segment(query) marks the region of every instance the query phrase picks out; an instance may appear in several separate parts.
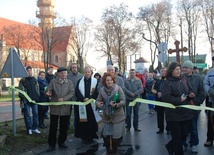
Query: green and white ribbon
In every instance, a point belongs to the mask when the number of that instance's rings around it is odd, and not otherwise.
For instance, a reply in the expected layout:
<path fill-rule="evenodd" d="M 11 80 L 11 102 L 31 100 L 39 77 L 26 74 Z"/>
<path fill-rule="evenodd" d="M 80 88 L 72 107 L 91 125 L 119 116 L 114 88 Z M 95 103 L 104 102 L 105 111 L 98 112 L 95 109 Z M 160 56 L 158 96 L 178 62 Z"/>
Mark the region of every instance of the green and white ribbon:
<path fill-rule="evenodd" d="M 157 101 L 149 100 L 138 98 L 131 102 L 130 102 L 129 106 L 135 106 L 136 103 L 139 102 L 146 104 L 152 104 L 158 106 L 169 108 L 175 109 L 180 107 L 189 109 L 194 110 L 207 110 L 214 111 L 214 108 L 207 107 L 203 106 L 187 105 L 183 105 L 175 106 L 173 104 L 165 102 L 161 102 Z M 14 87 L 15 86 L 10 86 L 12 87 L 9 87 L 9 91 L 11 91 L 13 89 L 20 93 L 24 95 L 24 96 L 28 101 L 29 102 L 41 105 L 73 105 L 86 105 L 92 103 L 90 102 L 94 102 L 94 99 L 89 99 L 88 101 L 84 102 L 67 101 L 63 102 L 47 102 L 37 103 L 28 96 L 27 93 L 21 90 Z"/>
<path fill-rule="evenodd" d="M 29 97 L 27 93 L 19 89 L 15 88 L 15 86 L 13 86 L 9 87 L 9 91 L 8 89 L 9 92 L 13 90 L 11 89 L 13 89 L 18 92 L 22 94 L 28 101 L 29 102 L 34 103 L 40 105 L 44 105 L 48 106 L 51 105 L 55 106 L 62 105 L 85 105 L 89 104 L 95 100 L 93 99 L 89 99 L 88 101 L 84 102 L 69 101 L 61 102 L 45 102 L 37 103 Z"/>
<path fill-rule="evenodd" d="M 136 106 L 134 105 L 138 102 L 146 104 L 152 104 L 158 106 L 169 108 L 175 109 L 180 107 L 189 109 L 194 110 L 207 110 L 214 111 L 214 108 L 207 107 L 203 106 L 187 105 L 183 105 L 175 106 L 174 105 L 170 103 L 157 101 L 149 100 L 138 98 L 136 99 L 132 102 L 130 102 L 129 106 Z"/>

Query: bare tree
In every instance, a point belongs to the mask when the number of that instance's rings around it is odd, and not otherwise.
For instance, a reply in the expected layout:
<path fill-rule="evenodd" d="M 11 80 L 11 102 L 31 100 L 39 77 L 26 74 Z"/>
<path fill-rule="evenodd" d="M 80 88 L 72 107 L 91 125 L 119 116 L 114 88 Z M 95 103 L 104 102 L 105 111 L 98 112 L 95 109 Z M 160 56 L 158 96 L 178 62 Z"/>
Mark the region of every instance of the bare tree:
<path fill-rule="evenodd" d="M 53 52 L 57 52 L 61 51 L 66 52 L 65 47 L 67 47 L 69 41 L 70 35 L 74 35 L 70 32 L 72 32 L 72 27 L 70 26 L 65 26 L 66 24 L 64 19 L 62 18 L 58 19 L 58 17 L 56 20 L 57 26 L 53 26 L 52 28 L 47 29 L 43 29 L 39 27 L 34 27 L 34 29 L 31 29 L 31 30 L 34 35 L 32 36 L 39 47 L 39 48 L 43 50 L 43 57 L 44 67 L 47 72 L 47 68 L 53 64 L 53 57 L 52 59 Z M 36 22 L 34 21 L 29 21 L 31 25 L 36 25 Z M 62 25 L 64 26 L 59 26 Z"/>
<path fill-rule="evenodd" d="M 139 24 L 141 25 L 141 29 L 140 29 L 143 39 L 149 42 L 150 52 L 151 50 L 151 60 L 152 64 L 150 69 L 153 70 L 154 68 L 154 64 L 156 57 L 158 44 L 163 41 L 164 42 L 168 43 L 171 35 L 171 29 L 173 28 L 172 21 L 172 15 L 171 11 L 172 7 L 171 3 L 168 1 L 163 0 L 163 1 L 143 7 L 138 8 L 140 9 L 140 10 L 138 14 L 137 19 L 140 20 Z M 159 67 L 160 69 L 160 65 L 159 63 Z"/>
<path fill-rule="evenodd" d="M 204 20 L 205 30 L 207 35 L 211 50 L 212 54 L 213 57 L 214 53 L 214 1 L 212 0 L 201 0 L 201 6 Z"/>
<path fill-rule="evenodd" d="M 30 51 L 31 50 L 35 47 L 35 44 L 29 39 L 32 37 L 32 33 L 29 33 L 29 31 L 31 28 L 31 26 L 22 24 L 17 24 L 15 25 L 11 25 L 3 28 L 4 34 L 8 44 L 15 47 L 17 51 L 19 56 L 20 56 L 21 53 L 23 53 L 25 62 L 25 66 L 27 63 Z"/>
<path fill-rule="evenodd" d="M 136 37 L 136 32 L 133 27 L 134 24 L 132 23 L 133 19 L 133 17 L 132 13 L 128 11 L 128 6 L 127 6 L 123 3 L 121 3 L 118 7 L 114 5 L 109 7 L 104 10 L 101 20 L 102 22 L 102 26 L 97 32 L 97 42 L 103 46 L 101 48 L 105 55 L 106 53 L 107 55 L 109 60 L 110 60 L 114 61 L 118 63 L 119 70 L 121 70 L 125 71 L 126 69 L 126 56 L 138 52 L 140 48 L 139 44 L 139 40 Z"/>
<path fill-rule="evenodd" d="M 107 56 L 107 60 L 113 62 L 112 53 L 113 44 L 114 40 L 113 33 L 113 29 L 110 24 L 107 23 L 109 22 L 104 22 L 106 23 L 101 24 L 103 25 L 97 26 L 96 31 L 94 34 L 95 41 L 96 43 L 95 47 L 96 51 L 100 52 L 102 53 L 101 57 L 103 57 Z"/>
<path fill-rule="evenodd" d="M 187 28 L 187 32 L 188 44 L 189 59 L 193 62 L 195 62 L 196 48 L 196 40 L 198 32 L 198 28 L 200 19 L 201 13 L 199 5 L 199 0 L 180 0 L 179 2 L 178 0 L 177 7 L 178 13 L 181 19 L 186 21 Z"/>
<path fill-rule="evenodd" d="M 92 22 L 89 18 L 82 16 L 80 19 L 72 18 L 71 17 L 72 35 L 70 35 L 71 42 L 69 43 L 73 52 L 74 52 L 77 57 L 77 62 L 79 65 L 81 73 L 83 71 L 85 59 L 87 55 L 88 51 L 91 46 L 91 42 L 90 38 L 91 34 Z"/>

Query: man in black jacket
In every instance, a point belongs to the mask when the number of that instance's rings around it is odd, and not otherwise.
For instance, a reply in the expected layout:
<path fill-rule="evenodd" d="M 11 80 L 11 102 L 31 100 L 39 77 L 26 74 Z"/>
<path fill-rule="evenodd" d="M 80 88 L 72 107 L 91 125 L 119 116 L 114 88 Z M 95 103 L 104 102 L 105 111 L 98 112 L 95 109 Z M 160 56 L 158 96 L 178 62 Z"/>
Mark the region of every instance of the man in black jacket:
<path fill-rule="evenodd" d="M 194 95 L 195 93 L 195 98 L 193 99 L 194 105 L 200 106 L 202 104 L 206 97 L 205 89 L 203 81 L 200 75 L 197 74 L 193 72 L 193 64 L 192 62 L 188 60 L 189 61 L 185 61 L 182 66 L 183 66 L 182 72 L 183 70 L 183 75 L 184 75 L 191 85 L 193 89 Z M 198 152 L 197 148 L 198 142 L 199 144 L 198 132 L 197 125 L 199 113 L 200 111 L 193 110 L 192 113 L 193 113 L 193 117 L 191 121 L 190 134 L 190 145 L 192 149 L 192 153 L 196 153 Z"/>
<path fill-rule="evenodd" d="M 37 129 L 38 125 L 38 109 L 37 104 L 32 103 L 27 100 L 24 96 L 23 94 L 19 93 L 19 98 L 20 96 L 21 101 L 24 105 L 23 108 L 23 112 L 26 125 L 27 130 L 27 134 L 32 135 L 32 132 L 34 132 L 38 134 L 42 133 Z M 28 77 L 22 78 L 20 81 L 19 85 L 19 89 L 25 91 L 31 99 L 37 102 L 39 101 L 39 86 L 37 81 L 35 77 L 32 76 L 32 67 L 27 65 L 26 70 L 28 74 Z M 30 112 L 30 107 L 32 110 L 33 117 L 33 121 L 32 123 Z"/>
<path fill-rule="evenodd" d="M 162 68 L 161 69 L 161 77 L 156 79 L 155 82 L 152 87 L 152 91 L 155 95 L 155 99 L 156 101 L 160 101 L 160 102 L 162 101 L 161 88 L 163 81 L 166 80 L 166 68 L 164 67 Z M 164 120 L 165 108 L 160 106 L 155 106 L 155 108 L 157 112 L 157 123 L 159 130 L 155 133 L 159 134 L 162 134 L 164 131 Z M 166 125 L 167 134 L 170 134 L 170 132 L 167 126 Z"/>

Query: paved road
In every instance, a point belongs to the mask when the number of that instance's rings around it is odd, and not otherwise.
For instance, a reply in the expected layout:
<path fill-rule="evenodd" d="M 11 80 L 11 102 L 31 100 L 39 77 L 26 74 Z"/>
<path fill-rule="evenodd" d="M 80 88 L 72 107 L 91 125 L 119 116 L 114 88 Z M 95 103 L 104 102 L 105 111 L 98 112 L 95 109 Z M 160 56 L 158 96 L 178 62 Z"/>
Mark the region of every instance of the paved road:
<path fill-rule="evenodd" d="M 156 120 L 156 113 L 148 114 L 147 109 L 147 105 L 142 104 L 140 108 L 140 119 L 139 126 L 142 130 L 141 132 L 137 132 L 133 131 L 133 127 L 130 132 L 129 132 L 124 135 L 122 144 L 119 148 L 119 154 L 122 155 L 168 155 L 168 154 L 165 148 L 165 144 L 169 141 L 170 137 L 171 136 L 165 133 L 161 135 L 156 134 L 157 129 Z M 93 143 L 89 145 L 81 143 L 81 140 L 75 138 L 71 135 L 69 135 L 68 140 L 66 144 L 69 148 L 66 150 L 60 150 L 56 149 L 56 150 L 50 153 L 45 152 L 48 146 L 47 144 L 41 146 L 21 155 L 44 155 L 42 154 L 51 155 L 104 155 L 106 154 L 102 139 L 98 139 Z M 201 111 L 199 119 L 199 135 L 200 143 L 198 146 L 198 151 L 197 155 L 214 155 L 214 147 L 207 148 L 202 145 L 206 139 L 206 116 L 204 111 Z M 185 151 L 185 155 L 192 155 L 190 147 Z"/>
<path fill-rule="evenodd" d="M 12 101 L 3 101 L 5 102 L 0 102 L 0 122 L 11 121 L 13 119 L 12 114 Z M 19 102 L 15 102 L 15 108 L 16 114 L 15 112 L 16 119 L 22 118 L 21 111 L 20 107 Z"/>

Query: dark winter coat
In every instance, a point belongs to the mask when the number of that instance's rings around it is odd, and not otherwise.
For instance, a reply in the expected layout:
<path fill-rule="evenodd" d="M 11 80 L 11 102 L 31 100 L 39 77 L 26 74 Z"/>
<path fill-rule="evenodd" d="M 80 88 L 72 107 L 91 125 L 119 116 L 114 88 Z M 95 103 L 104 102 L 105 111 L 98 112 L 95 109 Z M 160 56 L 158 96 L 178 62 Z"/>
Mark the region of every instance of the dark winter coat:
<path fill-rule="evenodd" d="M 45 91 L 47 88 L 48 84 L 45 78 L 43 81 L 42 79 L 38 77 L 37 81 L 38 79 L 39 89 L 40 93 L 39 102 L 49 102 L 49 98 L 50 97 L 46 96 Z M 48 106 L 40 105 L 38 106 L 38 110 L 39 114 L 41 112 L 46 112 L 48 110 Z"/>
<path fill-rule="evenodd" d="M 152 87 L 152 91 L 151 89 L 152 93 L 156 94 L 155 95 L 155 100 L 158 101 L 162 101 L 162 97 L 159 98 L 157 94 L 159 92 L 161 92 L 162 85 L 163 83 L 166 79 L 165 77 L 159 77 L 161 78 L 157 78 L 155 81 L 155 82 Z"/>
<path fill-rule="evenodd" d="M 188 98 L 183 102 L 181 102 L 181 96 L 184 94 L 188 95 L 192 90 L 191 86 L 190 85 L 187 80 L 181 77 L 177 78 L 173 77 L 169 77 L 168 79 L 163 82 L 161 90 L 162 96 L 162 101 L 170 103 L 176 106 L 181 105 L 189 105 L 190 103 L 190 99 Z M 186 108 L 175 108 L 177 109 L 166 108 L 166 121 L 180 121 L 191 120 L 192 116 L 192 111 Z"/>
<path fill-rule="evenodd" d="M 33 77 L 26 77 L 21 79 L 19 83 L 19 89 L 25 91 L 31 99 L 35 101 L 36 102 L 40 101 L 39 100 L 39 86 L 36 78 L 32 76 Z M 19 93 L 19 98 L 20 96 L 21 100 L 23 100 L 27 101 L 24 96 L 23 94 Z"/>
<path fill-rule="evenodd" d="M 49 84 L 51 80 L 56 78 L 57 77 L 53 74 L 51 74 L 47 73 L 45 77 L 46 81 L 47 79 L 48 84 Z"/>
<path fill-rule="evenodd" d="M 206 97 L 205 86 L 204 88 L 204 83 L 200 75 L 194 73 L 190 76 L 186 76 L 186 77 L 191 85 L 194 93 L 195 94 L 195 98 L 193 99 L 194 105 L 198 105 L 197 106 L 201 105 L 204 101 Z"/>

